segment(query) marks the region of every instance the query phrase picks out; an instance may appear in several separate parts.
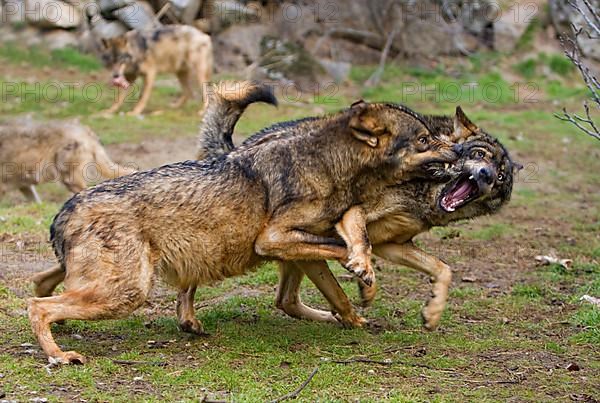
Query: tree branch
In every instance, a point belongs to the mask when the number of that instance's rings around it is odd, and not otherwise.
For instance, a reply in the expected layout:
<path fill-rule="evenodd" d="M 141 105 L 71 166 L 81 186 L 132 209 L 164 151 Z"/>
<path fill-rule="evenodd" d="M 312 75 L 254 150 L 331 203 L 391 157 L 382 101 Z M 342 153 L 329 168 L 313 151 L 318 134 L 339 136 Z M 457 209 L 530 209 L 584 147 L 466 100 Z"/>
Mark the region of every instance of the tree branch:
<path fill-rule="evenodd" d="M 277 403 L 285 400 L 292 399 L 296 398 L 305 387 L 309 384 L 312 379 L 316 374 L 317 373 L 319 368 L 315 367 L 309 376 L 296 390 L 278 398 L 272 401 L 271 403 Z"/>

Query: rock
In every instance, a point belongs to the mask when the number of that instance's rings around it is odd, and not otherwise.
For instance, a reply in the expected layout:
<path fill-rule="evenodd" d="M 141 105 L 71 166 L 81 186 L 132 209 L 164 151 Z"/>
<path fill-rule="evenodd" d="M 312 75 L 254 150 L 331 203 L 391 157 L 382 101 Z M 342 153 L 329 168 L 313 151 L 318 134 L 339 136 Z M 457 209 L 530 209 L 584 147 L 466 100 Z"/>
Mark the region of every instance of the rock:
<path fill-rule="evenodd" d="M 249 7 L 235 0 L 216 0 L 214 3 L 213 13 L 219 21 L 220 26 L 223 28 L 228 27 L 235 24 L 239 24 L 245 22 L 255 23 L 259 21 L 259 11 L 258 7 Z"/>
<path fill-rule="evenodd" d="M 70 46 L 77 47 L 79 44 L 78 36 L 75 32 L 64 30 L 53 30 L 48 32 L 44 32 L 42 38 L 43 42 L 47 45 L 47 48 L 51 50 L 60 49 Z"/>
<path fill-rule="evenodd" d="M 254 63 L 257 62 L 261 54 L 260 43 L 263 37 L 272 33 L 270 27 L 260 24 L 249 24 L 247 25 L 234 25 L 221 32 L 213 37 L 214 48 L 219 50 L 215 52 L 215 64 L 221 69 L 228 71 L 242 71 Z"/>
<path fill-rule="evenodd" d="M 503 52 L 509 52 L 513 51 L 522 36 L 533 19 L 537 17 L 537 13 L 538 9 L 534 7 L 532 8 L 530 3 L 514 3 L 511 8 L 503 12 L 498 20 L 494 24 L 494 49 Z"/>
<path fill-rule="evenodd" d="M 25 11 L 24 0 L 14 0 L 10 1 L 0 1 L 0 25 L 4 25 L 5 23 L 12 24 L 17 24 L 22 23 L 26 21 L 25 15 Z"/>
<path fill-rule="evenodd" d="M 574 32 L 572 26 L 574 26 L 578 29 L 582 28 L 589 33 L 592 33 L 592 30 L 587 24 L 583 16 L 579 13 L 569 4 L 569 0 L 552 0 L 549 2 L 550 8 L 550 15 L 552 23 L 559 35 L 565 34 L 574 39 Z M 590 38 L 583 34 L 578 36 L 577 41 L 578 46 L 584 56 L 592 58 L 596 60 L 600 60 L 600 46 L 598 46 L 598 39 Z M 600 0 L 589 0 L 595 10 L 600 10 Z M 576 0 L 576 2 L 582 10 L 587 10 L 582 0 Z"/>
<path fill-rule="evenodd" d="M 111 38 L 115 37 L 120 36 L 128 32 L 128 27 L 120 21 L 107 21 L 101 18 L 94 21 L 91 29 L 91 33 L 93 38 Z"/>
<path fill-rule="evenodd" d="M 33 46 L 37 46 L 43 43 L 42 38 L 39 30 L 30 26 L 26 26 L 26 27 L 17 31 L 18 40 L 20 43 L 24 43 L 27 47 Z"/>
<path fill-rule="evenodd" d="M 76 28 L 82 23 L 81 12 L 77 7 L 62 1 L 56 0 L 25 0 L 25 16 L 28 23 L 36 27 L 43 28 Z"/>
<path fill-rule="evenodd" d="M 187 24 L 191 24 L 196 18 L 201 7 L 201 0 L 171 0 L 171 9 L 173 13 L 182 23 Z"/>
<path fill-rule="evenodd" d="M 211 32 L 211 23 L 210 19 L 206 18 L 202 18 L 194 21 L 192 24 L 194 26 L 202 32 L 210 34 Z"/>
<path fill-rule="evenodd" d="M 112 12 L 113 17 L 117 19 L 130 29 L 137 29 L 141 30 L 145 29 L 149 29 L 155 26 L 155 17 L 152 9 L 147 2 L 137 1 L 132 4 L 127 5 L 124 7 L 117 9 Z"/>
<path fill-rule="evenodd" d="M 283 41 L 277 37 L 269 36 L 264 36 L 260 42 L 261 52 L 259 63 L 259 71 L 264 74 L 269 80 L 280 81 L 285 84 L 292 82 L 302 91 L 318 91 L 324 87 L 327 83 L 327 75 L 325 70 L 301 44 Z"/>
<path fill-rule="evenodd" d="M 347 62 L 337 62 L 332 60 L 326 59 L 319 59 L 318 61 L 320 65 L 324 68 L 327 74 L 334 79 L 337 83 L 341 83 L 346 81 L 350 74 L 351 68 L 351 64 Z"/>
<path fill-rule="evenodd" d="M 124 7 L 126 7 L 134 4 L 136 0 L 97 0 L 98 7 L 103 17 L 107 18 L 111 18 L 114 11 Z"/>

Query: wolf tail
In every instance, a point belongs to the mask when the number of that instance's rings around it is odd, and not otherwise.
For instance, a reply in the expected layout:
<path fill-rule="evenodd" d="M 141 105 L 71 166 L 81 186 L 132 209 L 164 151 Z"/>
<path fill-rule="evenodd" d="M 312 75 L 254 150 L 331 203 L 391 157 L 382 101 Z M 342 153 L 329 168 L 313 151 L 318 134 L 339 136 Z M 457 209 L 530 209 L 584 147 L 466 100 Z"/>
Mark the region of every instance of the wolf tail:
<path fill-rule="evenodd" d="M 234 149 L 232 137 L 234 127 L 247 106 L 256 102 L 262 102 L 277 106 L 277 100 L 270 86 L 252 81 L 243 82 L 222 82 L 214 86 L 209 90 L 207 107 L 202 120 L 198 140 L 198 150 L 197 159 L 200 160 L 209 157 L 213 157 L 225 154 Z"/>

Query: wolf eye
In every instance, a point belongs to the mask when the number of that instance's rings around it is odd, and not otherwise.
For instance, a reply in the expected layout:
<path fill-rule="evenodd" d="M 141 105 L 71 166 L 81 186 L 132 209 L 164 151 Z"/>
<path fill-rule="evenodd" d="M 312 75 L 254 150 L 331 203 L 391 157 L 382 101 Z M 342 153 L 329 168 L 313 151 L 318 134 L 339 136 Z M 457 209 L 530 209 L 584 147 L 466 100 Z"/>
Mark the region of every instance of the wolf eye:
<path fill-rule="evenodd" d="M 480 150 L 476 150 L 472 155 L 474 155 L 472 156 L 479 159 L 483 159 L 485 157 L 485 153 L 484 152 Z"/>
<path fill-rule="evenodd" d="M 505 175 L 503 173 L 499 173 L 497 177 L 498 181 L 503 181 L 505 179 Z"/>
<path fill-rule="evenodd" d="M 422 136 L 418 138 L 418 142 L 422 144 L 427 144 L 428 142 L 428 137 L 426 136 Z"/>

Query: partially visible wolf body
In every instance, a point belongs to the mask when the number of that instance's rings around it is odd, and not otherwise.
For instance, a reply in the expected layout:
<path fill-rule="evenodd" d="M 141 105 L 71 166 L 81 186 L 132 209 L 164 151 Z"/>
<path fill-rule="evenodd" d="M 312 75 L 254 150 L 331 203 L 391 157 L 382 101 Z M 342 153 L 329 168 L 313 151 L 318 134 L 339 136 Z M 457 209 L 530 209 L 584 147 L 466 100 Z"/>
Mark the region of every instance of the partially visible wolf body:
<path fill-rule="evenodd" d="M 106 112 L 115 114 L 125 101 L 130 84 L 140 77 L 144 80 L 142 92 L 139 101 L 129 115 L 138 115 L 142 113 L 150 97 L 157 75 L 161 73 L 172 73 L 176 75 L 182 88 L 182 94 L 172 105 L 175 109 L 183 106 L 187 100 L 193 96 L 193 87 L 194 81 L 200 87 L 209 82 L 211 77 L 213 66 L 213 54 L 211 38 L 206 34 L 193 27 L 184 25 L 169 25 L 152 30 L 142 31 L 131 31 L 122 36 L 103 41 L 104 47 L 102 58 L 105 65 L 112 70 L 112 84 L 120 89 L 117 98 L 114 103 Z"/>
<path fill-rule="evenodd" d="M 95 134 L 90 128 L 75 121 L 53 121 L 39 122 L 28 119 L 18 119 L 0 124 L 0 163 L 2 167 L 1 185 L 17 188 L 30 200 L 41 202 L 34 185 L 54 181 L 61 181 L 73 194 L 87 188 L 87 179 L 96 179 L 94 168 L 105 178 L 110 179 L 123 175 L 134 173 L 133 169 L 116 164 L 109 157 Z"/>
<path fill-rule="evenodd" d="M 510 198 L 513 181 L 513 169 L 517 167 L 502 144 L 472 123 L 459 108 L 455 117 L 439 116 L 425 116 L 430 129 L 441 136 L 463 143 L 463 155 L 448 171 L 448 176 L 444 182 L 418 179 L 387 188 L 382 192 L 365 194 L 359 207 L 352 207 L 346 215 L 360 208 L 359 221 L 355 214 L 352 222 L 348 223 L 345 215 L 336 226 L 350 248 L 369 249 L 371 243 L 375 254 L 394 263 L 408 266 L 426 274 L 432 279 L 432 297 L 422 312 L 426 328 L 431 330 L 437 327 L 446 303 L 452 275 L 449 265 L 419 248 L 411 241 L 415 236 L 435 226 L 444 226 L 453 221 L 496 213 Z M 366 321 L 356 314 L 351 303 L 324 261 L 280 261 L 280 279 L 276 302 L 277 306 L 292 316 L 321 321 L 340 321 L 345 325 L 360 326 Z M 199 157 L 223 155 L 234 149 L 231 137 L 235 123 L 246 106 L 246 102 L 222 99 L 220 104 L 206 113 L 199 141 Z M 336 313 L 318 310 L 306 306 L 300 301 L 299 288 L 305 274 L 314 282 L 332 306 Z M 358 281 L 364 305 L 369 305 L 374 298 L 376 289 Z M 190 307 L 194 293 L 189 290 L 178 295 L 178 307 Z M 258 135 L 245 141 L 242 148 L 265 141 Z"/>
<path fill-rule="evenodd" d="M 370 104 L 362 102 L 331 116 L 284 123 L 264 130 L 258 136 L 261 140 L 217 158 L 173 164 L 106 182 L 76 195 L 64 205 L 51 226 L 51 239 L 60 267 L 45 275 L 49 282 L 41 286 L 48 294 L 29 300 L 29 315 L 33 331 L 46 355 L 65 362 L 84 362 L 84 357 L 75 352 L 63 352 L 53 340 L 49 324 L 66 319 L 107 319 L 127 315 L 146 301 L 156 273 L 183 292 L 202 284 L 241 274 L 267 259 L 296 260 L 332 259 L 347 261 L 347 250 L 340 241 L 330 236 L 334 231 L 334 225 L 362 194 L 380 192 L 389 184 L 428 174 L 428 165 L 454 161 L 457 157 L 450 142 L 441 140 L 431 133 L 420 116 L 406 108 L 389 104 Z M 186 316 L 192 305 L 178 308 L 180 324 L 189 331 L 203 333 L 202 326 L 193 315 Z M 62 274 L 66 291 L 57 296 L 49 296 Z"/>

